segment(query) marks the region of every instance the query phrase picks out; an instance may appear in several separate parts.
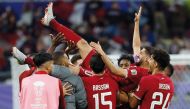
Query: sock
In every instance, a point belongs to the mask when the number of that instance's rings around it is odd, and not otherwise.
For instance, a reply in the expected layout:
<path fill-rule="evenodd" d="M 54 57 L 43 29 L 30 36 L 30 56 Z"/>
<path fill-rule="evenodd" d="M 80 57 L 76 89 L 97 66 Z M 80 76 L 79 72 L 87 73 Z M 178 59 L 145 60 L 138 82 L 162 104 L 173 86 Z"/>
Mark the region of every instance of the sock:
<path fill-rule="evenodd" d="M 81 37 L 74 32 L 70 29 L 68 28 L 63 25 L 60 24 L 54 19 L 50 21 L 50 25 L 55 31 L 63 33 L 68 41 L 70 41 L 70 40 L 75 42 L 73 43 L 77 43 L 80 39 L 81 41 Z"/>

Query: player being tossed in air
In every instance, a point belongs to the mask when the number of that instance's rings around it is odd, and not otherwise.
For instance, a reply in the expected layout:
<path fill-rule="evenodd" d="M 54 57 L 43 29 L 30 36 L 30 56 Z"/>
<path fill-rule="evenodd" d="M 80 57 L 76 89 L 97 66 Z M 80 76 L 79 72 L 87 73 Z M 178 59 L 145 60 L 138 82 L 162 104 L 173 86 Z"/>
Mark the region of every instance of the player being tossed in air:
<path fill-rule="evenodd" d="M 71 30 L 64 26 L 60 24 L 54 19 L 52 7 L 53 7 L 53 3 L 50 3 L 46 9 L 45 15 L 42 21 L 43 24 L 49 26 L 49 25 L 55 30 L 64 34 L 66 39 L 66 40 L 74 42 L 78 48 L 82 58 L 84 60 L 81 66 L 86 70 L 89 70 L 93 72 L 86 75 L 86 72 L 83 73 L 85 77 L 84 76 L 83 80 L 87 94 L 88 108 L 89 109 L 95 109 L 99 107 L 99 108 L 104 109 L 112 109 L 116 108 L 116 98 L 118 89 L 117 87 L 117 83 L 111 78 L 105 74 L 105 66 L 100 56 L 96 54 L 95 50 L 83 39 L 78 35 Z M 81 72 L 81 69 L 77 69 L 80 70 Z M 72 67 L 74 66 L 69 66 Z"/>
<path fill-rule="evenodd" d="M 60 24 L 54 19 L 52 7 L 53 7 L 53 3 L 50 3 L 46 9 L 45 15 L 43 19 L 42 18 L 42 23 L 45 25 L 50 26 L 55 30 L 58 32 L 60 32 L 64 33 L 66 39 L 74 42 L 78 48 L 82 58 L 84 60 L 82 64 L 83 69 L 88 70 L 92 70 L 89 65 L 89 62 L 92 56 L 93 55 L 95 54 L 95 50 L 83 39 L 78 35 L 68 28 L 63 25 Z M 112 63 L 110 64 L 106 64 L 106 65 L 111 71 L 111 72 L 124 78 L 127 78 L 126 85 L 129 87 L 125 90 L 128 91 L 134 90 L 137 86 L 142 76 L 147 75 L 148 75 L 148 70 L 140 67 L 132 67 L 132 69 L 128 69 L 116 68 Z M 151 51 L 151 49 L 142 49 L 140 53 L 140 60 L 142 60 L 142 61 L 141 65 L 144 66 L 146 65 L 147 66 L 148 64 L 146 60 L 147 57 L 150 57 Z M 84 76 L 91 76 L 94 74 L 90 73 L 87 73 L 84 71 L 80 69 L 80 72 L 83 71 Z M 141 7 L 138 14 L 138 17 L 140 17 L 141 9 Z M 139 49 L 140 51 L 140 47 L 139 45 Z M 137 14 L 136 15 L 137 17 Z M 139 40 L 140 42 L 140 39 Z"/>

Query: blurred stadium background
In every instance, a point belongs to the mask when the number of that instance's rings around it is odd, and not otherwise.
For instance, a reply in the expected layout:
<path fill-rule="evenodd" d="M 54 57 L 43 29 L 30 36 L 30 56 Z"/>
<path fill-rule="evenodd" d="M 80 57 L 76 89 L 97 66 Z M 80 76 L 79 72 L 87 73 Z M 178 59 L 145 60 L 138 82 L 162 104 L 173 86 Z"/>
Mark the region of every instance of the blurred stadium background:
<path fill-rule="evenodd" d="M 112 1 L 104 0 L 106 1 L 94 0 L 57 0 L 54 4 L 54 14 L 59 22 L 70 27 L 89 42 L 99 40 L 106 52 L 111 55 L 112 59 L 116 61 L 120 54 L 132 52 L 132 40 L 134 23 L 133 19 L 134 17 L 134 13 L 142 4 L 143 8 L 143 12 L 140 22 L 142 45 L 154 46 L 156 47 L 163 48 L 169 52 L 172 56 L 172 63 L 175 69 L 175 72 L 172 78 L 175 84 L 175 96 L 172 101 L 170 109 L 189 109 L 190 105 L 190 43 L 190 0 L 118 0 Z M 0 0 L 0 109 L 17 109 L 17 106 L 13 105 L 13 101 L 17 101 L 18 94 L 16 91 L 18 88 L 17 84 L 18 78 L 18 74 L 21 73 L 22 68 L 19 67 L 14 60 L 10 62 L 11 52 L 11 47 L 16 46 L 26 54 L 28 54 L 46 50 L 51 43 L 50 37 L 48 35 L 54 32 L 49 28 L 45 27 L 40 24 L 40 20 L 44 14 L 44 9 L 49 1 L 47 0 Z"/>

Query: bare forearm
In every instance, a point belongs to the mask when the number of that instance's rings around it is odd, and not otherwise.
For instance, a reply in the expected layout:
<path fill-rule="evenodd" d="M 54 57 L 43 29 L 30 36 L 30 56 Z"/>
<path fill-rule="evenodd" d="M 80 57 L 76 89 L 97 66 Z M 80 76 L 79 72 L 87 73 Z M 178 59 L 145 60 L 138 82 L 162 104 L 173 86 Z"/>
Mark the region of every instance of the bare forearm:
<path fill-rule="evenodd" d="M 140 53 L 140 49 L 141 43 L 140 38 L 139 25 L 139 21 L 136 21 L 135 24 L 133 38 L 133 50 L 134 54 L 139 54 Z"/>
<path fill-rule="evenodd" d="M 140 101 L 136 98 L 134 97 L 132 93 L 128 93 L 128 101 L 131 109 L 136 109 Z"/>
<path fill-rule="evenodd" d="M 55 46 L 51 45 L 49 49 L 48 48 L 47 53 L 53 54 L 53 53 L 56 48 Z"/>
<path fill-rule="evenodd" d="M 125 92 L 121 91 L 120 90 L 119 96 L 119 100 L 121 104 L 125 104 L 129 102 L 129 98 L 127 94 Z"/>
<path fill-rule="evenodd" d="M 102 59 L 108 68 L 110 69 L 111 73 L 115 74 L 116 75 L 121 77 L 125 77 L 126 75 L 125 74 L 125 70 L 117 67 L 112 63 L 108 56 L 104 53 L 102 55 Z"/>

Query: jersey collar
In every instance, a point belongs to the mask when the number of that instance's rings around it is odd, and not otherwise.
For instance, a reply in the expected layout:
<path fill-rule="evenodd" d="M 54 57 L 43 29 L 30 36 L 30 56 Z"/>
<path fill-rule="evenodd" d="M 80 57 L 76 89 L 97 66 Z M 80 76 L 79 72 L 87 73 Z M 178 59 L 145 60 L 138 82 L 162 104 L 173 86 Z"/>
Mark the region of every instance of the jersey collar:
<path fill-rule="evenodd" d="M 49 74 L 45 71 L 36 71 L 35 74 Z"/>

